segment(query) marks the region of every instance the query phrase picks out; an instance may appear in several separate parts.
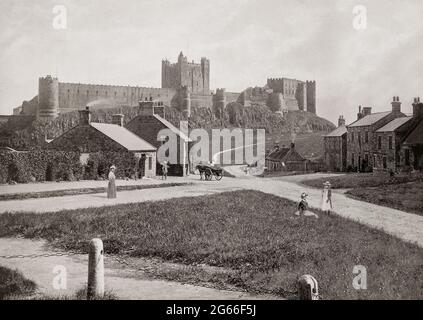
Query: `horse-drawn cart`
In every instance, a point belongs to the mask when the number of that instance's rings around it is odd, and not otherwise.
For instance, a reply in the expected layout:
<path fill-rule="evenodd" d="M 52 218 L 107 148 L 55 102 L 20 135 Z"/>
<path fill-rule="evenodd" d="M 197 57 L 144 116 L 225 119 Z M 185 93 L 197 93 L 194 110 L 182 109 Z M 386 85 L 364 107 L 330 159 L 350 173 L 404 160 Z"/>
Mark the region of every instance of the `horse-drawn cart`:
<path fill-rule="evenodd" d="M 212 180 L 213 176 L 218 181 L 222 179 L 223 175 L 223 169 L 219 167 L 214 165 L 204 164 L 200 164 L 196 166 L 196 168 L 200 174 L 200 179 L 202 180 L 204 175 L 205 180 L 209 180 L 208 181 Z"/>

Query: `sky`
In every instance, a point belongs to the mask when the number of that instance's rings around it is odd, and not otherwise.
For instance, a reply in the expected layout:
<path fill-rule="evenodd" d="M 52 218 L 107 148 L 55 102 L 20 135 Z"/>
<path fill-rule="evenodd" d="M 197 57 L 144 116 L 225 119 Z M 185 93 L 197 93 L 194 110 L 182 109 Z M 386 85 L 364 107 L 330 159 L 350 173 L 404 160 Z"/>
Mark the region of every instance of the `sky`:
<path fill-rule="evenodd" d="M 228 91 L 239 92 L 250 86 L 264 86 L 268 77 L 288 77 L 303 80 L 315 80 L 317 84 L 317 114 L 335 123 L 340 115 L 344 115 L 348 124 L 356 119 L 358 105 L 373 107 L 373 112 L 389 110 L 393 95 L 401 97 L 403 112 L 410 113 L 413 97 L 423 96 L 423 21 L 421 17 L 423 6 L 422 0 L 360 0 L 327 0 L 323 1 L 301 0 L 135 0 L 56 0 L 1 0 L 0 5 L 0 114 L 11 114 L 13 108 L 37 95 L 39 77 L 51 74 L 66 82 L 161 87 L 161 60 L 166 58 L 175 63 L 180 51 L 197 62 L 204 56 L 210 59 L 211 69 L 210 77 L 211 89 L 224 88 Z M 59 13 L 52 10 L 58 5 L 66 8 L 66 29 L 54 28 Z M 363 17 L 363 10 L 353 11 L 359 4 L 366 9 L 366 28 L 355 28 L 358 18 Z"/>

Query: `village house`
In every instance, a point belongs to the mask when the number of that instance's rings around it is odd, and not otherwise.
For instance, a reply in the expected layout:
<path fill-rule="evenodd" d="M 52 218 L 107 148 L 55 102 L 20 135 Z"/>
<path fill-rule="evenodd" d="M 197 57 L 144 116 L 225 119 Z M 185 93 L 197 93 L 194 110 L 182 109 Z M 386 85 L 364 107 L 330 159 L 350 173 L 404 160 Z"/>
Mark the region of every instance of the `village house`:
<path fill-rule="evenodd" d="M 406 117 L 401 111 L 401 102 L 399 101 L 399 97 L 394 97 L 391 103 L 392 107 L 391 111 L 371 113 L 372 107 L 364 107 L 363 109 L 359 105 L 359 112 L 357 115 L 357 120 L 349 125 L 347 125 L 347 170 L 360 171 L 371 171 L 375 165 L 378 165 L 379 157 L 374 151 L 377 150 L 378 143 L 376 131 L 386 125 L 393 120 L 397 118 Z M 382 155 L 382 167 L 383 165 L 384 157 Z"/>
<path fill-rule="evenodd" d="M 86 164 L 90 156 L 95 153 L 106 152 L 125 155 L 127 153 L 134 155 L 136 161 L 133 168 L 118 168 L 118 170 L 131 170 L 137 174 L 137 178 L 145 177 L 152 177 L 156 175 L 156 147 L 147 142 L 127 129 L 123 127 L 123 115 L 119 114 L 113 115 L 113 123 L 97 123 L 91 122 L 91 114 L 89 108 L 79 111 L 79 124 L 48 143 L 45 149 L 61 151 L 78 151 L 80 154 L 81 163 Z"/>
<path fill-rule="evenodd" d="M 276 143 L 273 149 L 266 155 L 265 160 L 265 165 L 268 172 L 279 171 L 307 171 L 315 169 L 316 165 L 309 160 L 306 159 L 297 152 L 295 148 L 295 144 L 291 143 L 290 147 L 288 148 L 284 146 L 281 147 Z"/>
<path fill-rule="evenodd" d="M 400 162 L 403 167 L 407 170 L 423 170 L 423 103 L 420 102 L 420 98 L 415 98 L 413 105 L 413 114 L 410 128 L 406 134 L 402 143 L 400 154 Z"/>
<path fill-rule="evenodd" d="M 323 137 L 324 141 L 324 152 L 323 157 L 325 165 L 326 170 L 331 171 L 345 171 L 347 162 L 347 130 L 344 117 L 340 116 L 338 120 L 338 127 L 334 130 L 328 134 Z"/>
<path fill-rule="evenodd" d="M 158 149 L 166 142 L 166 137 L 160 134 L 161 130 L 166 129 L 175 135 L 176 139 L 173 143 L 176 143 L 176 153 L 177 159 L 175 163 L 168 163 L 168 175 L 183 176 L 187 175 L 189 166 L 189 159 L 188 155 L 189 151 L 189 145 L 190 139 L 186 134 L 165 119 L 165 110 L 162 104 L 156 101 L 148 102 L 139 102 L 140 114 L 129 122 L 126 126 L 126 128 Z M 161 175 L 162 165 L 159 159 L 157 159 L 157 173 Z"/>

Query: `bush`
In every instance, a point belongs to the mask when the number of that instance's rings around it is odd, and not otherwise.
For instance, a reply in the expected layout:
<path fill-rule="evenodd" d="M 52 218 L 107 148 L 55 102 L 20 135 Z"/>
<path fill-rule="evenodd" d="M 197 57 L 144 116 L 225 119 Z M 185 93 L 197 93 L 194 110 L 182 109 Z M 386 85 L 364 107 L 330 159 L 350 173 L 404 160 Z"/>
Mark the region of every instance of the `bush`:
<path fill-rule="evenodd" d="M 111 165 L 115 165 L 117 168 L 115 173 L 117 178 L 129 178 L 135 175 L 136 172 L 135 169 L 137 166 L 138 162 L 134 154 L 130 152 L 98 152 L 90 154 L 90 155 L 84 169 L 84 178 L 89 179 L 97 179 L 101 177 L 106 178 L 108 174 Z"/>
<path fill-rule="evenodd" d="M 82 173 L 82 167 L 80 163 L 78 152 L 46 151 L 31 151 L 27 152 L 6 152 L 0 153 L 0 183 L 8 183 L 13 181 L 21 183 L 25 183 L 34 181 L 49 181 L 64 180 L 69 181 L 79 179 Z"/>

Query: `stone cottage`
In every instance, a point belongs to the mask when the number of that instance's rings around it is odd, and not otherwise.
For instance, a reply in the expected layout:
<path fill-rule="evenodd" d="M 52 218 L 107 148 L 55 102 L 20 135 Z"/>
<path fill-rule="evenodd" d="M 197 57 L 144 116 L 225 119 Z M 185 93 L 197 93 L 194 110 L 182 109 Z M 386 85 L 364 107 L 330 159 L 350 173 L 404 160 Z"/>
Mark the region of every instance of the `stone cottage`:
<path fill-rule="evenodd" d="M 176 143 L 176 159 L 175 163 L 169 162 L 168 175 L 184 176 L 188 173 L 189 163 L 189 144 L 190 140 L 187 135 L 168 121 L 165 118 L 164 108 L 157 105 L 153 102 L 140 102 L 140 114 L 129 122 L 125 127 L 132 132 L 158 149 L 166 142 L 167 137 L 161 135 L 161 130 L 166 130 L 172 133 L 177 139 L 172 143 Z M 161 175 L 161 163 L 159 163 L 159 159 L 157 159 L 157 173 Z"/>
<path fill-rule="evenodd" d="M 323 158 L 325 165 L 326 170 L 333 171 L 345 171 L 347 162 L 347 130 L 343 116 L 340 116 L 338 120 L 338 127 L 334 130 L 328 134 L 323 137 L 324 142 L 324 151 Z"/>
<path fill-rule="evenodd" d="M 376 150 L 378 145 L 376 131 L 386 125 L 393 120 L 405 116 L 401 111 L 401 102 L 399 101 L 399 97 L 394 97 L 391 104 L 393 108 L 389 111 L 375 113 L 371 113 L 372 107 L 365 107 L 362 109 L 359 105 L 359 112 L 357 115 L 357 120 L 349 125 L 347 125 L 347 169 L 353 170 L 364 171 L 371 170 L 379 160 L 374 154 L 374 150 Z"/>
<path fill-rule="evenodd" d="M 112 124 L 91 122 L 91 116 L 89 108 L 79 111 L 79 124 L 58 137 L 49 142 L 46 148 L 50 150 L 67 151 L 78 151 L 81 155 L 81 163 L 85 165 L 90 155 L 97 153 L 107 153 L 125 156 L 127 152 L 135 156 L 135 163 L 133 168 L 123 168 L 126 170 L 132 170 L 139 178 L 144 176 L 151 177 L 156 175 L 156 147 L 144 140 L 127 129 L 123 127 L 123 115 L 119 114 L 113 116 Z"/>

